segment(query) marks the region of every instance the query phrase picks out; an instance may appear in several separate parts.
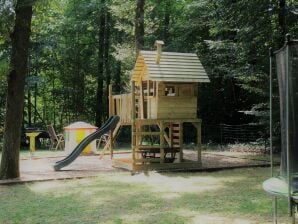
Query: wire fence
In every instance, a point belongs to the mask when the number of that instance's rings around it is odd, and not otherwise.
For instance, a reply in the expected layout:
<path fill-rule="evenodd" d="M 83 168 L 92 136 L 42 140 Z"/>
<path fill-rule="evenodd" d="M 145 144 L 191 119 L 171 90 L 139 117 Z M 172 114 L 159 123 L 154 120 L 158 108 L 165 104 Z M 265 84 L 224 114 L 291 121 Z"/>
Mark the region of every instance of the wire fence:
<path fill-rule="evenodd" d="M 260 125 L 250 125 L 246 124 L 238 125 L 216 124 L 202 124 L 201 132 L 202 138 L 202 144 L 208 144 L 212 143 L 224 145 L 226 144 L 243 143 L 258 142 L 266 144 L 265 141 L 267 141 L 269 137 L 264 127 Z M 197 135 L 196 130 L 191 123 L 185 123 L 183 128 L 184 132 L 183 140 L 185 144 L 196 143 Z M 121 129 L 119 134 L 117 138 L 119 142 L 130 142 L 131 132 L 130 127 L 126 127 Z"/>
<path fill-rule="evenodd" d="M 220 124 L 216 125 L 210 124 L 203 124 L 202 127 L 202 141 L 203 143 L 214 142 L 222 144 L 237 143 L 245 143 L 263 141 L 268 138 L 266 131 L 263 126 L 243 124 L 239 125 L 234 125 Z"/>
<path fill-rule="evenodd" d="M 223 146 L 241 144 L 254 145 L 258 145 L 258 148 L 261 148 L 263 152 L 268 152 L 269 137 L 267 131 L 264 126 L 258 125 L 253 125 L 243 124 L 239 125 L 217 124 L 202 124 L 202 134 L 201 136 L 203 145 L 216 145 L 221 147 L 219 148 L 223 148 Z M 186 124 L 184 128 L 184 142 L 186 145 L 191 144 L 196 142 L 196 134 L 190 124 Z"/>

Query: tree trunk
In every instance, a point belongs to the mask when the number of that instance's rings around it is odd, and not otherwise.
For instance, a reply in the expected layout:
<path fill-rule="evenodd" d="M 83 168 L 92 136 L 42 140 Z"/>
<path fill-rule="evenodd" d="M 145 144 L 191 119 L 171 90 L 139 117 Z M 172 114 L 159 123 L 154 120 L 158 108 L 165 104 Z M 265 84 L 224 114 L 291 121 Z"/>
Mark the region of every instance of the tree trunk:
<path fill-rule="evenodd" d="M 166 44 L 167 44 L 170 36 L 169 32 L 170 22 L 170 4 L 172 4 L 168 1 L 166 1 L 165 6 L 164 18 L 164 22 L 163 39 Z"/>
<path fill-rule="evenodd" d="M 121 90 L 121 61 L 117 61 L 116 64 L 116 70 L 114 78 L 114 88 L 113 88 L 117 94 L 120 94 Z"/>
<path fill-rule="evenodd" d="M 108 107 L 107 107 L 109 99 L 109 90 L 108 86 L 110 85 L 111 79 L 111 73 L 109 57 L 110 56 L 109 52 L 110 44 L 110 31 L 111 19 L 111 15 L 108 9 L 109 8 L 106 8 L 105 19 L 105 25 L 104 38 L 105 36 L 104 43 L 104 62 L 105 74 L 106 86 L 106 90 L 105 95 L 106 93 L 105 99 L 106 103 L 105 104 L 105 117 L 106 115 L 108 116 L 109 114 Z"/>
<path fill-rule="evenodd" d="M 8 88 L 6 106 L 6 113 L 4 135 L 4 142 L 1 162 L 0 171 L 0 179 L 8 179 L 20 177 L 19 164 L 19 156 L 21 133 L 21 129 L 23 116 L 24 98 L 25 77 L 27 72 L 28 55 L 29 41 L 31 29 L 32 7 L 33 1 L 24 1 L 18 0 L 16 6 L 16 13 L 14 29 L 11 37 L 12 41 L 11 70 L 8 76 Z"/>
<path fill-rule="evenodd" d="M 143 48 L 144 44 L 144 14 L 145 0 L 137 0 L 137 4 L 135 14 L 135 42 L 136 52 L 138 56 L 138 52 Z"/>
<path fill-rule="evenodd" d="M 105 20 L 105 10 L 104 3 L 105 5 L 105 0 L 101 0 L 101 8 L 99 24 L 99 31 L 98 52 L 98 65 L 97 84 L 97 88 L 96 109 L 96 126 L 99 127 L 101 126 L 103 114 L 103 90 L 104 70 L 104 40 Z"/>
<path fill-rule="evenodd" d="M 285 36 L 287 32 L 286 23 L 286 11 L 285 0 L 279 0 L 278 17 L 278 22 L 280 31 L 279 40 L 280 46 L 282 46 L 284 44 L 285 40 Z"/>
<path fill-rule="evenodd" d="M 31 98 L 31 92 L 30 87 L 28 87 L 27 96 L 27 101 L 28 117 L 28 126 L 31 127 L 32 125 L 32 113 Z"/>

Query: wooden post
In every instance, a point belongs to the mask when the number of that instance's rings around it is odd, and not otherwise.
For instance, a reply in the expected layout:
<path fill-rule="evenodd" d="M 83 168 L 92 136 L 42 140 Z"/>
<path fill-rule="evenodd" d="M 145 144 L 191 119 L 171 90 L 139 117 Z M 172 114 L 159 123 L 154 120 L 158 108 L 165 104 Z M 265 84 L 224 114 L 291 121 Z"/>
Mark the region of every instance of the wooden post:
<path fill-rule="evenodd" d="M 150 104 L 150 82 L 151 81 L 147 80 L 147 114 L 146 115 L 148 120 L 151 116 L 150 115 L 151 111 Z"/>
<path fill-rule="evenodd" d="M 140 116 L 138 116 L 142 119 L 144 119 L 144 98 L 143 83 L 141 79 L 140 84 Z"/>
<path fill-rule="evenodd" d="M 173 124 L 171 121 L 169 124 L 169 144 L 170 148 L 173 148 Z"/>
<path fill-rule="evenodd" d="M 112 90 L 112 84 L 110 84 L 109 87 L 109 116 L 113 116 L 114 114 L 113 109 L 113 105 L 114 101 L 113 103 L 114 99 L 113 101 Z"/>
<path fill-rule="evenodd" d="M 183 162 L 183 122 L 179 122 L 179 130 L 180 128 L 179 133 L 179 148 L 180 146 L 179 151 L 179 163 Z"/>
<path fill-rule="evenodd" d="M 110 147 L 109 145 L 110 149 L 110 158 L 113 159 L 113 151 L 114 137 L 113 132 L 114 134 L 114 129 L 110 130 Z"/>
<path fill-rule="evenodd" d="M 161 120 L 159 127 L 160 127 L 160 163 L 164 163 L 164 158 L 165 154 L 164 149 L 164 124 Z"/>
<path fill-rule="evenodd" d="M 133 166 L 134 168 L 136 158 L 135 156 L 136 140 L 136 135 L 135 130 L 136 132 L 135 119 L 136 114 L 135 105 L 135 84 L 133 80 L 131 83 L 131 99 L 132 105 L 131 103 L 132 108 L 132 112 L 131 117 L 132 121 L 132 125 L 131 129 L 132 133 L 132 160 Z"/>
<path fill-rule="evenodd" d="M 195 122 L 197 123 L 193 123 L 197 130 L 197 160 L 200 164 L 201 162 L 201 122 Z"/>

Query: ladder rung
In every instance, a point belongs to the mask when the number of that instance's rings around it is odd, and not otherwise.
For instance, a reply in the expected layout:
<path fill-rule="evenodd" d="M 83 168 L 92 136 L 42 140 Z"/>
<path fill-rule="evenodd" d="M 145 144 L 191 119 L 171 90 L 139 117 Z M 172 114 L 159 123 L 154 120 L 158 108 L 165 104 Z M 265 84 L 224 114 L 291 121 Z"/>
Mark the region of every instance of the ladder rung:
<path fill-rule="evenodd" d="M 147 145 L 140 145 L 135 147 L 140 150 L 145 149 L 160 149 L 160 146 L 158 145 L 151 145 L 153 146 Z"/>
<path fill-rule="evenodd" d="M 132 134 L 140 136 L 143 135 L 159 135 L 162 133 L 160 132 L 136 132 Z"/>

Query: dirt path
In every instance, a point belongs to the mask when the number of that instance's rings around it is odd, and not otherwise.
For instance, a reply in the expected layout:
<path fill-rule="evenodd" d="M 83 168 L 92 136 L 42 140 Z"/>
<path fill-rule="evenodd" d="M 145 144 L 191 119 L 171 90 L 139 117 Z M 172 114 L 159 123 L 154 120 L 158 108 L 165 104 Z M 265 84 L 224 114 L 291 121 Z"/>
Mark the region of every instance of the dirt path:
<path fill-rule="evenodd" d="M 20 162 L 21 178 L 7 181 L 0 181 L 0 184 L 4 184 L 21 183 L 35 181 L 56 180 L 89 177 L 96 176 L 100 173 L 105 172 L 124 172 L 122 170 L 112 167 L 112 162 L 107 154 L 101 161 L 97 155 L 91 156 L 80 156 L 71 164 L 56 173 L 53 168 L 53 164 L 64 157 L 37 158 L 27 159 L 21 159 Z M 236 156 L 203 152 L 202 157 L 202 168 L 199 170 L 205 171 L 218 170 L 222 169 L 246 167 L 264 166 L 268 166 L 269 162 L 262 160 L 258 160 L 245 158 L 241 158 L 241 156 Z M 196 152 L 189 150 L 185 150 L 184 154 L 186 159 L 192 159 L 196 156 Z M 120 154 L 115 157 L 129 157 L 131 154 Z"/>

